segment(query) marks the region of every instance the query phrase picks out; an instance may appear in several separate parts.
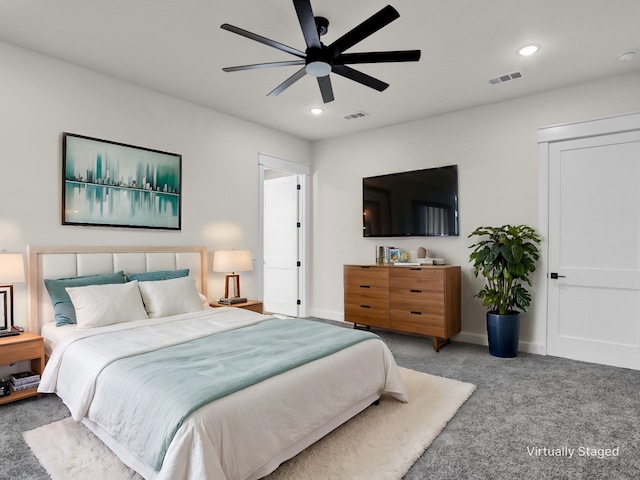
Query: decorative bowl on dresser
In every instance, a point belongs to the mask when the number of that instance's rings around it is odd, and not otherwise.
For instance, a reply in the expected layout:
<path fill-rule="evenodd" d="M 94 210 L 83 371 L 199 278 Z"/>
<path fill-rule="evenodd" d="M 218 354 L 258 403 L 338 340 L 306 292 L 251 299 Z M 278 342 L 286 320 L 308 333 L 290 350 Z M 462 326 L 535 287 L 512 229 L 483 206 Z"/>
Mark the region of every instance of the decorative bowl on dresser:
<path fill-rule="evenodd" d="M 432 337 L 435 351 L 438 352 L 440 347 L 450 342 L 451 337 L 461 331 L 460 267 L 447 265 L 437 266 L 406 266 L 383 264 L 374 265 L 344 265 L 344 310 L 345 320 L 354 323 L 354 328 L 359 326 L 374 327 L 405 333 L 409 333 Z"/>

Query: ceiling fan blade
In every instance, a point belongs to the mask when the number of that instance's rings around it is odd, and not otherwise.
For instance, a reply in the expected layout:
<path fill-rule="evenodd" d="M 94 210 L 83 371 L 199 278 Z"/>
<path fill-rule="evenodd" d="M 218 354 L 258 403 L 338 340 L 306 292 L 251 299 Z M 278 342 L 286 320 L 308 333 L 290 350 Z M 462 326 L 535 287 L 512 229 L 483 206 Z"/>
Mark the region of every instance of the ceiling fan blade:
<path fill-rule="evenodd" d="M 332 43 L 329 48 L 334 58 L 357 43 L 361 41 L 398 18 L 400 15 L 392 6 L 388 5 Z"/>
<path fill-rule="evenodd" d="M 304 65 L 306 61 L 302 60 L 293 60 L 291 61 L 285 61 L 264 63 L 256 64 L 244 65 L 240 66 L 228 67 L 221 69 L 226 72 L 230 72 L 250 70 L 275 67 L 290 66 Z"/>
<path fill-rule="evenodd" d="M 307 58 L 305 53 L 276 41 L 271 40 L 267 38 L 232 25 L 226 23 L 221 25 L 221 29 L 232 32 L 263 44 L 291 54 L 301 58 Z"/>
<path fill-rule="evenodd" d="M 337 74 L 381 92 L 385 90 L 390 85 L 388 84 L 345 65 L 332 65 L 332 71 Z"/>
<path fill-rule="evenodd" d="M 286 89 L 292 85 L 301 78 L 306 75 L 306 71 L 304 67 L 303 67 L 277 87 L 274 90 L 267 94 L 267 96 L 276 96 L 283 92 Z"/>
<path fill-rule="evenodd" d="M 306 44 L 308 48 L 320 48 L 321 46 L 320 39 L 311 5 L 310 0 L 293 0 L 294 5 L 299 21 Z"/>
<path fill-rule="evenodd" d="M 400 62 L 419 61 L 421 54 L 421 50 L 406 50 L 404 51 L 365 52 L 361 53 L 347 53 L 339 55 L 335 58 L 333 63 L 342 65 L 349 64 L 375 63 L 394 62 Z"/>
<path fill-rule="evenodd" d="M 334 96 L 331 81 L 329 75 L 322 77 L 317 77 L 318 84 L 323 98 L 323 103 L 328 103 L 334 100 Z"/>

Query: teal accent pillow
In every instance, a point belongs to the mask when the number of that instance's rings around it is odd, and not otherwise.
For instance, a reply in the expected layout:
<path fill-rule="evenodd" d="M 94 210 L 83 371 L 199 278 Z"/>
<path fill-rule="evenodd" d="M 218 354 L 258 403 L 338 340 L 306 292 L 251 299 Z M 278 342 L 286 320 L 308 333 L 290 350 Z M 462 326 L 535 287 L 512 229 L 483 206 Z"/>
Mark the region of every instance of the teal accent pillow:
<path fill-rule="evenodd" d="M 67 287 L 79 287 L 91 285 L 114 284 L 125 283 L 125 278 L 123 270 L 115 273 L 99 275 L 54 279 L 45 279 L 44 282 L 51 299 L 53 305 L 56 323 L 56 327 L 69 324 L 76 324 L 75 310 L 68 294 L 65 289 Z"/>
<path fill-rule="evenodd" d="M 127 281 L 131 281 L 138 280 L 139 282 L 154 281 L 159 281 L 172 279 L 186 277 L 189 275 L 189 269 L 184 269 L 180 270 L 168 270 L 162 271 L 148 272 L 129 274 L 126 277 Z"/>

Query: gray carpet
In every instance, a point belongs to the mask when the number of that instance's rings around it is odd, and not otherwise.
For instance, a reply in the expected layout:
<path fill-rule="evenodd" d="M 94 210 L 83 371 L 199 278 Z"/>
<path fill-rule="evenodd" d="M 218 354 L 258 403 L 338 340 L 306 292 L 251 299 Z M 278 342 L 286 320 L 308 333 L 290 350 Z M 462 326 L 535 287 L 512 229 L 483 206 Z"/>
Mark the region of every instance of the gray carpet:
<path fill-rule="evenodd" d="M 448 425 L 406 475 L 404 480 L 443 479 L 640 479 L 640 372 L 544 356 L 521 354 L 515 359 L 501 359 L 490 356 L 486 347 L 454 342 L 436 354 L 429 339 L 376 331 L 386 341 L 400 366 L 476 384 L 478 388 Z M 3 450 L 0 462 L 0 479 L 48 479 L 48 475 L 40 466 L 22 439 L 21 432 L 67 417 L 69 412 L 55 396 L 46 396 L 39 399 L 30 399 L 0 407 L 0 444 Z M 618 449 L 619 456 L 604 456 L 605 451 L 587 450 L 596 456 L 584 456 L 585 449 Z M 544 449 L 558 451 L 566 456 L 545 456 Z M 573 458 L 567 456 L 573 448 Z"/>

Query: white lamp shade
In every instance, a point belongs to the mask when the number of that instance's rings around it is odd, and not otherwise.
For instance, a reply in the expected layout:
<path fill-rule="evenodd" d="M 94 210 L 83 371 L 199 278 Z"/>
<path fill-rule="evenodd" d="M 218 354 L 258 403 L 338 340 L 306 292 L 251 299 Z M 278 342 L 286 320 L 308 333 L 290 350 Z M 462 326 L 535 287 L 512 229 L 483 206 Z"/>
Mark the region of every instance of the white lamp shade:
<path fill-rule="evenodd" d="M 22 254 L 10 253 L 0 253 L 0 284 L 12 284 L 25 282 L 24 259 Z"/>
<path fill-rule="evenodd" d="M 233 272 L 252 271 L 253 268 L 251 252 L 247 250 L 232 250 L 228 251 L 214 251 L 213 268 L 213 272 Z"/>

